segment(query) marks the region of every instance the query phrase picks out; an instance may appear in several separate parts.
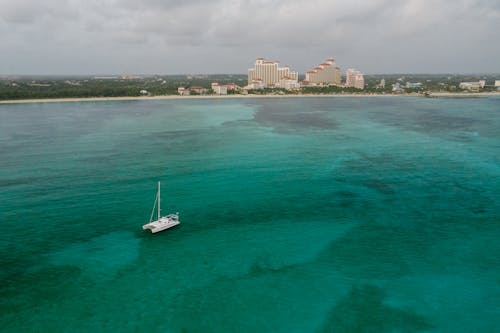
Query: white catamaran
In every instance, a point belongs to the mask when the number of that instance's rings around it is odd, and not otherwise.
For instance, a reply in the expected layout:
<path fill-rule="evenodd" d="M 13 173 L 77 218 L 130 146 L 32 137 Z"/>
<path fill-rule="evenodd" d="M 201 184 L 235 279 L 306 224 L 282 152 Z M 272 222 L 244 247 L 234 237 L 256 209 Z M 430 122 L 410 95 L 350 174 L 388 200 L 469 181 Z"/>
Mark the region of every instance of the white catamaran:
<path fill-rule="evenodd" d="M 179 214 L 178 212 L 174 214 L 170 214 L 166 216 L 161 216 L 161 210 L 160 205 L 161 201 L 160 196 L 160 182 L 158 182 L 158 189 L 157 194 L 151 215 L 149 223 L 142 226 L 143 230 L 149 229 L 152 233 L 156 233 L 170 228 L 180 224 L 179 218 Z M 156 205 L 157 205 L 157 220 L 152 221 Z"/>

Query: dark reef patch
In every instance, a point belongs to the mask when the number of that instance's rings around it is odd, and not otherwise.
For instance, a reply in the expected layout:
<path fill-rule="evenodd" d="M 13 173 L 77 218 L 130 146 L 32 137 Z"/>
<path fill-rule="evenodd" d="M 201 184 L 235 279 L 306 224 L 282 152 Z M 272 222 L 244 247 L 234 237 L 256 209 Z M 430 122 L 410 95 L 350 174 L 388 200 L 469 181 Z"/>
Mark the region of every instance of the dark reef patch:
<path fill-rule="evenodd" d="M 313 111 L 306 111 L 293 108 L 278 108 L 270 106 L 265 108 L 261 108 L 254 114 L 254 121 L 255 121 L 265 126 L 270 126 L 274 127 L 275 131 L 285 133 L 290 131 L 303 129 L 322 130 L 334 129 L 338 127 L 338 124 L 328 116 L 328 112 L 315 110 Z"/>
<path fill-rule="evenodd" d="M 474 133 L 477 133 L 476 128 L 481 125 L 479 120 L 471 117 L 465 116 L 454 115 L 440 109 L 424 108 L 419 108 L 411 110 L 405 110 L 405 112 L 376 112 L 370 113 L 371 120 L 393 127 L 401 128 L 406 131 L 411 131 L 439 136 L 445 136 L 449 139 L 462 142 L 469 142 L 475 139 Z"/>
<path fill-rule="evenodd" d="M 345 332 L 353 333 L 360 332 L 412 332 L 427 331 L 433 327 L 426 318 L 419 314 L 406 309 L 401 309 L 384 304 L 384 294 L 383 290 L 375 286 L 369 285 L 364 285 L 360 287 L 353 287 L 348 294 L 335 305 L 331 310 L 325 322 L 318 332 L 336 332 L 340 333 Z"/>
<path fill-rule="evenodd" d="M 411 274 L 414 265 L 421 260 L 425 254 L 427 246 L 417 231 L 397 226 L 386 226 L 373 223 L 358 226 L 352 229 L 341 238 L 332 242 L 328 248 L 319 255 L 318 260 L 330 264 L 345 275 L 357 278 L 367 278 L 396 277 Z"/>

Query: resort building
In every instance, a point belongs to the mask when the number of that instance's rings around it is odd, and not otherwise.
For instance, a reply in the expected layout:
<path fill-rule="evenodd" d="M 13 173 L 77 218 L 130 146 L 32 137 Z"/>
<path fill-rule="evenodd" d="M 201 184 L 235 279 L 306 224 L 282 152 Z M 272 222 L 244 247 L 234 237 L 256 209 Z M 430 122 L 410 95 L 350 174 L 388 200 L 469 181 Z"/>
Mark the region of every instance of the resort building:
<path fill-rule="evenodd" d="M 225 84 L 221 84 L 217 82 L 213 82 L 211 85 L 211 87 L 214 92 L 214 93 L 224 95 L 228 93 L 229 92 L 241 91 L 241 87 L 237 85 L 234 83 Z"/>
<path fill-rule="evenodd" d="M 182 96 L 189 96 L 190 94 L 190 90 L 184 87 L 178 87 L 178 94 Z"/>
<path fill-rule="evenodd" d="M 346 86 L 349 87 L 353 87 L 359 89 L 364 89 L 364 78 L 363 74 L 359 71 L 355 69 L 348 69 L 346 72 Z"/>
<path fill-rule="evenodd" d="M 190 92 L 193 93 L 201 95 L 207 94 L 211 91 L 207 88 L 206 88 L 198 86 L 193 86 L 190 88 Z"/>
<path fill-rule="evenodd" d="M 300 85 L 297 79 L 293 79 L 288 77 L 285 77 L 281 79 L 280 80 L 276 86 L 277 87 L 282 88 L 288 90 L 299 89 L 300 87 Z"/>
<path fill-rule="evenodd" d="M 395 82 L 397 83 L 392 84 L 392 92 L 396 94 L 400 94 L 405 92 L 405 91 L 401 86 L 399 82 Z"/>
<path fill-rule="evenodd" d="M 326 62 L 319 65 L 306 73 L 305 81 L 312 85 L 341 85 L 341 73 L 340 68 L 336 66 L 333 58 L 329 58 Z"/>
<path fill-rule="evenodd" d="M 266 61 L 262 58 L 258 58 L 255 63 L 254 68 L 248 69 L 248 84 L 249 86 L 259 81 L 263 84 L 265 88 L 274 87 L 278 84 L 281 79 L 287 78 L 298 81 L 298 72 L 294 71 L 291 71 L 289 67 L 279 67 L 279 62 L 275 61 Z"/>
<path fill-rule="evenodd" d="M 257 90 L 264 89 L 265 87 L 265 85 L 262 80 L 258 79 L 253 79 L 251 83 L 246 86 L 245 89 L 250 90 Z"/>
<path fill-rule="evenodd" d="M 459 84 L 459 88 L 464 90 L 473 91 L 479 91 L 481 87 L 482 89 L 484 86 L 484 84 L 480 81 L 476 82 L 462 82 Z"/>
<path fill-rule="evenodd" d="M 222 85 L 216 82 L 215 82 L 211 84 L 211 87 L 215 94 L 222 95 L 227 95 L 228 89 L 226 85 Z"/>
<path fill-rule="evenodd" d="M 413 82 L 406 82 L 406 88 L 409 89 L 419 89 L 423 87 L 423 84 L 419 82 L 411 83 Z"/>
<path fill-rule="evenodd" d="M 237 91 L 241 89 L 241 87 L 240 87 L 234 83 L 229 83 L 231 84 L 225 84 L 225 86 L 227 89 L 227 91 Z"/>

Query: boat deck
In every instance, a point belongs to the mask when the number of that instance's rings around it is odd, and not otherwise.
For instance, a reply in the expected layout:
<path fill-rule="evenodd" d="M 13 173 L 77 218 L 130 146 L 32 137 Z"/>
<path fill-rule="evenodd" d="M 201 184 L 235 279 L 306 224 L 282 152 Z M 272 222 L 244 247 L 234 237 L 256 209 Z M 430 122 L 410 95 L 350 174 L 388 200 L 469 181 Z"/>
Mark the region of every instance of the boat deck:
<path fill-rule="evenodd" d="M 175 219 L 167 217 L 163 217 L 159 219 L 159 220 L 151 222 L 147 224 L 143 225 L 143 230 L 151 230 L 152 233 L 154 233 L 168 229 L 177 225 L 181 223 L 178 219 Z"/>

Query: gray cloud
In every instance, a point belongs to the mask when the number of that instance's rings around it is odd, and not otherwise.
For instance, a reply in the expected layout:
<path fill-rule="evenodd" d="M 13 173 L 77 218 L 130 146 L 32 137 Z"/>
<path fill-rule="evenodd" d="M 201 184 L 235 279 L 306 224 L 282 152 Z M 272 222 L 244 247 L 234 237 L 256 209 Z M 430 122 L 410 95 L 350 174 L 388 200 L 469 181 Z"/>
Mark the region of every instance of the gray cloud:
<path fill-rule="evenodd" d="M 145 0 L 141 1 L 123 0 L 43 0 L 0 0 L 0 55 L 0 74 L 76 74 L 99 73 L 245 73 L 257 56 L 280 60 L 302 72 L 333 55 L 342 68 L 355 67 L 368 73 L 387 72 L 500 72 L 500 62 L 495 58 L 500 52 L 496 28 L 500 19 L 500 3 L 492 0 L 409 0 L 396 2 L 385 0 L 248 0 L 178 1 Z"/>

